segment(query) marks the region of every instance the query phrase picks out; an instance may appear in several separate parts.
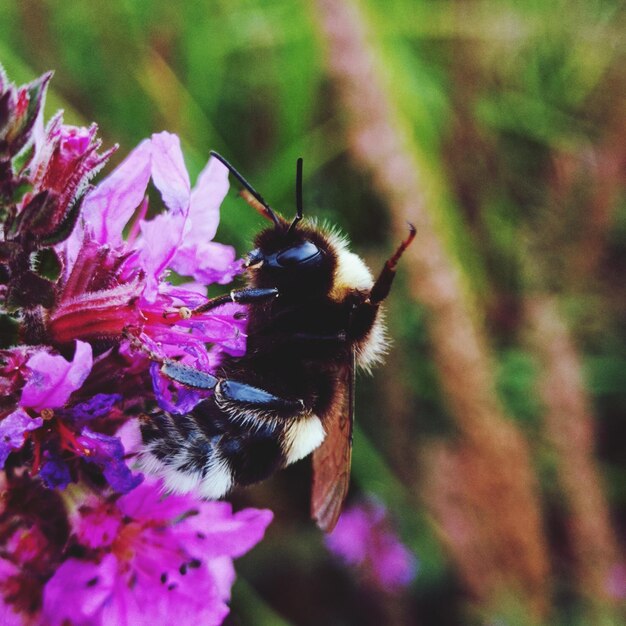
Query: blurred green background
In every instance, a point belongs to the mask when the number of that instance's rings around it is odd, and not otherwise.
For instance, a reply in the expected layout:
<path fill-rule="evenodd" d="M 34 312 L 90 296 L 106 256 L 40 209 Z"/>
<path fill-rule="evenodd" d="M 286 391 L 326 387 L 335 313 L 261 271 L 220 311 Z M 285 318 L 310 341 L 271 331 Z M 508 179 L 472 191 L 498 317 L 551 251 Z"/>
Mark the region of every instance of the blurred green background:
<path fill-rule="evenodd" d="M 539 618 L 550 624 L 618 623 L 626 596 L 626 562 L 615 542 L 605 592 L 581 588 L 579 553 L 568 530 L 575 523 L 567 489 L 559 480 L 560 453 L 546 433 L 546 396 L 539 394 L 540 358 L 527 336 L 524 299 L 538 292 L 555 298 L 583 375 L 587 416 L 597 434 L 587 434 L 588 458 L 599 474 L 614 540 L 623 544 L 626 525 L 626 211 L 623 181 L 626 165 L 626 72 L 624 3 L 619 0 L 493 1 L 363 0 L 357 5 L 370 32 L 366 52 L 376 59 L 388 101 L 406 136 L 431 205 L 427 206 L 452 265 L 458 267 L 490 349 L 497 393 L 507 415 L 527 440 L 539 489 L 549 575 L 549 606 Z M 120 143 L 114 164 L 143 138 L 163 129 L 180 134 L 192 180 L 215 148 L 240 169 L 272 205 L 288 215 L 294 211 L 295 159 L 305 157 L 305 211 L 339 226 L 370 265 L 377 269 L 398 242 L 388 200 L 349 149 L 350 116 L 330 75 L 326 38 L 315 3 L 287 0 L 244 0 L 187 2 L 123 0 L 1 0 L 0 5 L 0 60 L 12 81 L 22 84 L 49 69 L 55 70 L 45 116 L 63 107 L 67 124 L 98 123 L 105 146 Z M 358 574 L 334 561 L 308 515 L 310 470 L 307 459 L 261 485 L 235 496 L 236 503 L 270 507 L 276 516 L 265 541 L 239 562 L 230 625 L 532 624 L 523 597 L 495 603 L 477 593 L 462 564 L 464 555 L 450 546 L 442 522 L 423 493 L 429 450 L 458 436 L 458 420 L 446 399 L 427 317 L 433 312 L 412 297 L 410 268 L 402 267 L 388 306 L 392 347 L 384 367 L 359 378 L 351 501 L 372 493 L 388 506 L 401 536 L 420 561 L 418 576 L 408 590 L 393 596 L 372 590 Z M 224 203 L 218 239 L 245 253 L 262 220 L 232 193 Z"/>

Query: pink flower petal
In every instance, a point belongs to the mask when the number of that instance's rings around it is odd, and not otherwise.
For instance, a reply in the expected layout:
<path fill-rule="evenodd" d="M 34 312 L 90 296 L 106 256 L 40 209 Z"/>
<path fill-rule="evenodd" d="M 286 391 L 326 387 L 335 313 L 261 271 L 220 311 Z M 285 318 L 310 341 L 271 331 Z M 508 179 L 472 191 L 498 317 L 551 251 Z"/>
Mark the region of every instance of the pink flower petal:
<path fill-rule="evenodd" d="M 150 176 L 152 163 L 152 145 L 150 140 L 143 140 L 129 155 L 121 164 L 88 195 L 83 204 L 83 215 L 87 223 L 93 230 L 94 237 L 97 242 L 114 246 L 120 245 L 122 241 L 122 231 L 136 209 L 143 199 Z"/>
<path fill-rule="evenodd" d="M 270 510 L 245 509 L 233 514 L 229 503 L 206 502 L 197 507 L 199 513 L 186 519 L 179 526 L 177 533 L 179 537 L 185 537 L 184 542 L 189 549 L 192 545 L 201 554 L 207 558 L 211 558 L 223 556 L 238 557 L 248 551 L 262 539 L 267 527 L 273 519 L 273 514 Z"/>
<path fill-rule="evenodd" d="M 214 283 L 226 284 L 232 281 L 234 277 L 242 272 L 242 262 L 236 260 L 235 250 L 232 246 L 210 241 L 203 241 L 195 243 L 188 242 L 190 234 L 186 234 L 183 244 L 178 250 L 170 265 L 178 273 L 185 276 L 190 276 L 206 285 Z"/>
<path fill-rule="evenodd" d="M 149 302 L 155 302 L 157 295 L 161 276 L 170 262 L 181 242 L 186 224 L 186 215 L 171 213 L 158 214 L 152 221 L 142 221 L 140 224 L 142 236 L 140 242 L 141 251 L 140 256 L 140 263 L 146 274 L 146 284 L 143 296 Z"/>
<path fill-rule="evenodd" d="M 103 605 L 108 602 L 116 583 L 116 579 L 118 575 L 118 565 L 117 560 L 113 555 L 107 554 L 99 564 L 94 562 L 71 558 L 62 563 L 53 576 L 46 584 L 44 590 L 42 615 L 44 622 L 50 626 L 61 626 L 66 623 L 81 624 L 99 624 L 103 623 L 99 618 Z"/>
<path fill-rule="evenodd" d="M 0 469 L 2 468 L 10 452 L 21 448 L 24 442 L 24 437 L 26 432 L 34 430 L 42 426 L 43 422 L 42 418 L 32 418 L 26 413 L 22 409 L 18 408 L 0 421 Z"/>
<path fill-rule="evenodd" d="M 137 520 L 169 520 L 196 508 L 200 503 L 197 498 L 189 494 L 180 494 L 165 496 L 160 481 L 147 479 L 131 492 L 123 496 L 117 501 L 118 507 L 124 515 Z"/>
<path fill-rule="evenodd" d="M 21 405 L 39 410 L 46 408 L 57 408 L 65 405 L 71 394 L 81 386 L 90 372 L 93 364 L 92 348 L 88 343 L 76 340 L 76 349 L 73 361 L 69 362 L 60 355 L 51 355 L 44 351 L 39 352 L 30 358 L 26 365 L 31 369 L 31 374 L 22 391 Z"/>
<path fill-rule="evenodd" d="M 78 511 L 73 525 L 78 539 L 81 544 L 90 548 L 97 548 L 110 546 L 115 539 L 120 529 L 122 521 L 121 517 L 113 507 L 110 507 L 103 503 L 98 503 L 93 507 L 85 507 L 85 511 Z"/>
<path fill-rule="evenodd" d="M 227 602 L 235 578 L 232 557 L 241 555 L 261 539 L 272 514 L 268 511 L 243 510 L 233 515 L 230 504 L 222 502 L 207 502 L 191 496 L 163 496 L 160 481 L 147 481 L 126 495 L 101 506 L 86 500 L 84 509 L 77 509 L 72 523 L 81 544 L 93 547 L 107 547 L 113 537 L 113 551 L 98 563 L 70 558 L 62 564 L 44 589 L 43 617 L 53 626 L 68 620 L 77 625 L 123 624 L 136 626 L 178 623 L 193 623 L 219 626 L 228 612 Z M 100 527 L 107 529 L 106 537 L 101 534 Z"/>
<path fill-rule="evenodd" d="M 221 598 L 226 601 L 230 600 L 232 586 L 236 578 L 236 574 L 232 559 L 225 556 L 210 559 L 206 565 L 216 583 Z"/>
<path fill-rule="evenodd" d="M 227 168 L 217 159 L 211 158 L 199 176 L 197 184 L 192 193 L 189 214 L 189 225 L 179 248 L 171 263 L 171 267 L 182 275 L 189 276 L 205 284 L 217 283 L 224 284 L 232 281 L 233 277 L 241 271 L 240 264 L 235 261 L 235 253 L 232 247 L 212 242 L 219 223 L 219 208 L 229 188 Z"/>
<path fill-rule="evenodd" d="M 127 455 L 134 455 L 142 448 L 142 441 L 140 428 L 138 420 L 128 420 L 119 429 L 116 434 L 120 439 Z"/>
<path fill-rule="evenodd" d="M 166 132 L 152 135 L 152 178 L 155 185 L 159 190 L 166 206 L 175 214 L 187 215 L 189 211 L 190 199 L 190 183 L 180 146 L 180 140 L 176 135 Z"/>
<path fill-rule="evenodd" d="M 218 159 L 211 157 L 205 167 L 199 175 L 196 185 L 191 193 L 190 218 L 193 226 L 189 241 L 211 241 L 215 236 L 220 219 L 219 208 L 229 189 L 228 170 Z"/>

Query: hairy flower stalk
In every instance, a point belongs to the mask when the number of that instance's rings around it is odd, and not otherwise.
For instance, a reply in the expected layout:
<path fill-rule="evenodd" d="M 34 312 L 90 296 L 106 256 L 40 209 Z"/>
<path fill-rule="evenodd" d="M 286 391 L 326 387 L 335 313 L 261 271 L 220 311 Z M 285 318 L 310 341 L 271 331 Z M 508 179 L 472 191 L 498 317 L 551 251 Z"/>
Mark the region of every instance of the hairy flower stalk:
<path fill-rule="evenodd" d="M 211 159 L 192 190 L 177 136 L 162 132 L 142 142 L 110 175 L 94 188 L 89 182 L 114 151 L 101 152 L 96 126 L 77 128 L 64 125 L 59 113 L 44 128 L 41 113 L 49 74 L 21 88 L 10 84 L 0 67 L 0 486 L 0 624 L 170 624 L 173 620 L 219 625 L 228 611 L 227 603 L 235 576 L 232 561 L 261 540 L 272 513 L 248 509 L 234 514 L 227 503 L 205 502 L 194 496 L 165 496 L 162 484 L 133 470 L 133 459 L 139 447 L 139 419 L 158 404 L 175 413 L 192 407 L 200 396 L 163 379 L 147 355 L 180 360 L 203 370 L 214 369 L 223 353 L 238 355 L 245 351 L 245 308 L 232 304 L 192 318 L 178 313 L 206 302 L 205 285 L 230 282 L 242 268 L 232 248 L 213 241 L 219 220 L 219 207 L 228 189 L 228 170 Z M 149 183 L 160 193 L 165 208 L 147 220 Z M 166 279 L 172 270 L 182 278 L 176 286 Z"/>
<path fill-rule="evenodd" d="M 398 230 L 403 229 L 407 220 L 417 227 L 416 243 L 407 252 L 414 296 L 430 310 L 429 327 L 443 390 L 462 436 L 457 448 L 435 457 L 438 463 L 430 481 L 427 495 L 465 584 L 483 605 L 497 604 L 509 595 L 516 598 L 537 618 L 548 608 L 547 587 L 548 569 L 539 503 L 527 445 L 520 433 L 507 418 L 495 392 L 495 379 L 487 344 L 460 276 L 435 229 L 420 175 L 422 169 L 396 120 L 399 119 L 386 92 L 361 14 L 351 1 L 318 0 L 316 4 L 322 30 L 328 46 L 328 66 L 348 115 L 348 142 L 355 159 L 372 173 L 375 187 L 388 202 Z"/>
<path fill-rule="evenodd" d="M 537 295 L 525 301 L 525 310 L 531 344 L 539 360 L 541 371 L 539 391 L 545 405 L 545 427 L 547 438 L 557 454 L 557 475 L 567 503 L 567 523 L 574 560 L 575 576 L 581 595 L 593 603 L 608 603 L 616 600 L 610 582 L 613 575 L 619 568 L 619 552 L 611 524 L 609 507 L 604 496 L 601 477 L 594 459 L 594 428 L 593 411 L 582 380 L 582 365 L 571 335 L 561 315 L 554 296 Z"/>

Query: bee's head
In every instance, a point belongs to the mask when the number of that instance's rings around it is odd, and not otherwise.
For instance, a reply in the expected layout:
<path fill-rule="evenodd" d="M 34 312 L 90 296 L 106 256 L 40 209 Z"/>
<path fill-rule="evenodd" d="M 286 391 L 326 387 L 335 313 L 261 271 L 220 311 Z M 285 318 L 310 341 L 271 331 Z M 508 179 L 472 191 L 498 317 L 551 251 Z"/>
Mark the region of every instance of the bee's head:
<path fill-rule="evenodd" d="M 349 299 L 355 302 L 365 301 L 374 283 L 371 273 L 362 260 L 347 249 L 347 241 L 335 232 L 318 226 L 315 221 L 307 220 L 301 221 L 303 217 L 302 184 L 302 159 L 298 159 L 296 182 L 296 215 L 290 223 L 267 207 L 266 216 L 274 222 L 274 227 L 262 231 L 256 238 L 256 248 L 248 255 L 247 265 L 253 271 L 257 270 L 254 282 L 259 286 L 277 286 L 286 295 L 330 296 L 331 300 L 342 301 Z"/>
<path fill-rule="evenodd" d="M 306 220 L 293 227 L 286 222 L 261 231 L 255 239 L 255 248 L 247 255 L 246 266 L 252 274 L 256 286 L 276 286 L 285 294 L 309 294 L 313 296 L 326 295 L 332 289 L 337 257 L 330 240 L 322 230 Z"/>
<path fill-rule="evenodd" d="M 246 265 L 251 274 L 254 285 L 258 287 L 278 287 L 283 297 L 293 295 L 300 297 L 329 296 L 332 300 L 341 301 L 347 298 L 365 301 L 375 283 L 370 272 L 360 257 L 348 251 L 346 241 L 334 232 L 320 228 L 311 220 L 303 220 L 302 181 L 302 158 L 297 160 L 296 191 L 296 214 L 291 223 L 272 209 L 263 198 L 235 168 L 218 153 L 210 153 L 220 160 L 240 182 L 243 188 L 240 194 L 251 206 L 267 219 L 273 222 L 273 226 L 262 231 L 256 236 L 255 247 L 248 255 Z"/>
<path fill-rule="evenodd" d="M 300 297 L 306 294 L 313 296 L 325 295 L 331 290 L 336 259 L 328 239 L 312 222 L 302 221 L 303 215 L 302 183 L 302 158 L 297 160 L 296 187 L 296 214 L 291 223 L 272 209 L 241 175 L 234 173 L 244 185 L 243 196 L 251 206 L 273 223 L 273 227 L 265 229 L 258 234 L 255 240 L 256 247 L 247 255 L 246 266 L 251 273 L 254 284 L 259 287 L 274 286 L 279 288 L 283 296 L 296 295 Z"/>

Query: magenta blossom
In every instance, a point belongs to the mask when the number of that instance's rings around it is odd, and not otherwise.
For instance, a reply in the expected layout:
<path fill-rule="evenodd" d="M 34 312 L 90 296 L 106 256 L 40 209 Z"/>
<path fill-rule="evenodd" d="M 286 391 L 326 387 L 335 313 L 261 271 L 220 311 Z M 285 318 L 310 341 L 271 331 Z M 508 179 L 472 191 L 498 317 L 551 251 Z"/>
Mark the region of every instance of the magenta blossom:
<path fill-rule="evenodd" d="M 97 137 L 97 125 L 93 124 L 89 129 L 65 125 L 60 112 L 48 124 L 44 137 L 40 137 L 36 143 L 34 156 L 30 166 L 31 173 L 29 177 L 32 187 L 31 191 L 24 196 L 21 204 L 25 205 L 39 194 L 55 195 L 56 199 L 55 211 L 46 215 L 46 220 L 58 224 L 62 222 L 72 204 L 79 198 L 86 189 L 88 181 L 95 176 L 104 165 L 116 148 L 111 149 L 102 154 L 97 154 L 102 142 Z"/>
<path fill-rule="evenodd" d="M 393 531 L 384 506 L 378 502 L 369 501 L 353 506 L 343 512 L 333 532 L 325 538 L 329 549 L 346 563 L 354 567 L 372 585 L 386 592 L 395 592 L 409 585 L 415 576 L 417 568 L 416 558 L 401 542 Z"/>
<path fill-rule="evenodd" d="M 125 452 L 119 438 L 95 432 L 84 426 L 85 416 L 91 418 L 108 414 L 119 396 L 106 396 L 99 394 L 89 401 L 70 408 L 66 406 L 72 394 L 83 385 L 93 366 L 92 349 L 89 343 L 77 341 L 74 357 L 70 362 L 60 355 L 52 355 L 42 350 L 36 351 L 25 364 L 25 383 L 21 391 L 20 407 L 0 422 L 0 469 L 11 452 L 21 448 L 28 433 L 35 431 L 33 438 L 34 458 L 32 471 L 38 473 L 48 487 L 65 487 L 72 479 L 68 462 L 82 459 L 101 468 L 104 477 L 115 490 L 124 493 L 138 485 L 142 479 L 140 475 L 133 475 L 124 460 Z M 37 430 L 44 425 L 44 417 L 47 423 L 45 435 Z"/>
<path fill-rule="evenodd" d="M 221 624 L 228 611 L 227 602 L 234 577 L 232 559 L 245 553 L 261 539 L 272 517 L 271 512 L 248 509 L 233 514 L 229 503 L 199 501 L 190 496 L 163 496 L 161 484 L 146 482 L 114 503 L 84 503 L 75 510 L 72 520 L 77 540 L 87 551 L 87 558 L 70 558 L 61 565 L 44 589 L 43 616 L 51 626 L 64 624 L 66 620 L 76 625 L 118 624 L 149 625 L 180 623 Z"/>
<path fill-rule="evenodd" d="M 21 448 L 28 433 L 41 427 L 44 421 L 40 414 L 43 410 L 48 419 L 52 414 L 51 410 L 64 406 L 73 392 L 80 388 L 92 368 L 92 350 L 89 344 L 77 341 L 75 357 L 71 362 L 59 355 L 52 355 L 44 350 L 35 350 L 27 361 L 23 361 L 24 353 L 18 352 L 13 360 L 18 370 L 23 369 L 21 377 L 26 381 L 22 389 L 18 407 L 0 422 L 0 468 L 3 467 L 10 452 Z M 7 357 L 11 352 L 7 351 Z"/>
<path fill-rule="evenodd" d="M 228 171 L 219 161 L 211 158 L 192 191 L 177 136 L 162 132 L 141 143 L 112 174 L 86 197 L 80 222 L 69 239 L 58 248 L 72 272 L 68 275 L 61 300 L 51 316 L 50 329 L 55 340 L 62 342 L 72 337 L 119 336 L 129 329 L 144 341 L 149 339 L 161 348 L 163 357 L 184 357 L 195 365 L 202 366 L 211 363 L 204 344 L 217 344 L 232 354 L 242 354 L 245 348 L 244 322 L 239 318 L 245 309 L 234 304 L 216 311 L 189 318 L 178 313 L 179 308 L 192 309 L 207 301 L 194 281 L 227 283 L 241 271 L 241 262 L 236 260 L 233 248 L 212 241 L 219 218 L 219 207 L 228 189 Z M 147 210 L 146 190 L 150 178 L 160 192 L 167 210 L 150 220 L 143 219 Z M 176 287 L 166 282 L 169 269 L 191 278 L 194 282 Z M 129 241 L 123 241 L 122 232 L 134 215 Z M 102 265 L 111 269 L 103 273 Z"/>
<path fill-rule="evenodd" d="M 3 419 L 0 423 L 0 468 L 4 467 L 7 458 L 12 451 L 20 449 L 24 443 L 25 437 L 27 433 L 40 427 L 43 423 L 42 417 L 32 418 L 21 409 L 18 408 Z"/>
<path fill-rule="evenodd" d="M 67 361 L 63 356 L 50 354 L 44 351 L 39 351 L 32 356 L 26 364 L 30 372 L 28 379 L 22 390 L 20 405 L 39 411 L 46 409 L 54 409 L 64 406 L 72 393 L 81 387 L 91 370 L 93 364 L 92 349 L 88 343 L 77 341 L 73 361 Z"/>
<path fill-rule="evenodd" d="M 202 396 L 161 376 L 158 363 L 171 358 L 211 372 L 226 354 L 241 355 L 245 349 L 245 307 L 233 303 L 199 315 L 191 312 L 207 301 L 206 285 L 228 282 L 242 270 L 233 248 L 213 241 L 219 220 L 219 207 L 229 187 L 224 165 L 211 159 L 192 190 L 177 136 L 162 132 L 141 143 L 111 174 L 95 187 L 88 184 L 113 151 L 101 152 L 95 124 L 86 129 L 64 125 L 60 113 L 44 128 L 41 111 L 49 74 L 21 88 L 10 84 L 0 67 L 0 323 L 0 503 L 0 624 L 166 624 L 175 623 L 220 624 L 228 610 L 227 603 L 235 576 L 232 561 L 258 543 L 271 519 L 271 512 L 248 509 L 233 514 L 229 504 L 202 502 L 192 495 L 163 497 L 161 484 L 133 473 L 132 462 L 141 448 L 139 421 L 149 419 L 157 403 L 174 413 L 190 411 Z M 160 193 L 164 210 L 152 206 L 148 220 L 148 184 Z M 175 285 L 167 280 L 175 272 Z"/>

